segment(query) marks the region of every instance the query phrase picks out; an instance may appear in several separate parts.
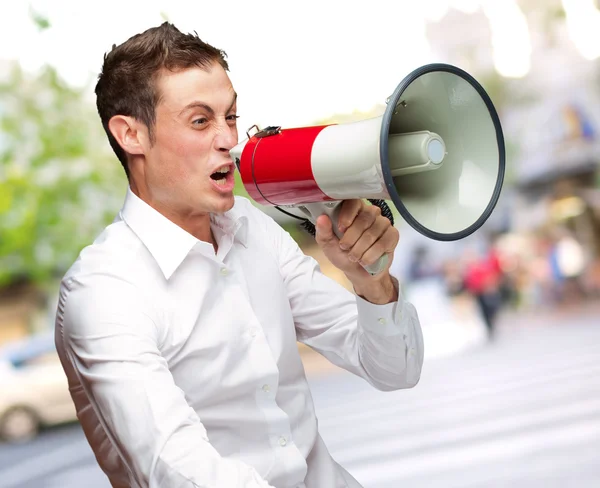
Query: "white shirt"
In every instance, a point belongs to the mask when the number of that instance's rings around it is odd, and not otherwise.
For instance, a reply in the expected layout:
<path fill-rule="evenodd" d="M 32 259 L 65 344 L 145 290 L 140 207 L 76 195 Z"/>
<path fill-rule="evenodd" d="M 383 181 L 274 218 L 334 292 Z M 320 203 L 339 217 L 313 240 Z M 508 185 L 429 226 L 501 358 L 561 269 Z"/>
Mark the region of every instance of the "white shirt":
<path fill-rule="evenodd" d="M 81 425 L 102 469 L 114 487 L 165 487 L 256 488 L 261 487 L 356 488 L 361 485 L 333 460 L 318 432 L 315 411 L 297 345 L 297 339 L 318 351 L 333 363 L 363 378 L 382 391 L 413 387 L 418 382 L 423 359 L 422 333 L 414 307 L 403 300 L 385 305 L 370 304 L 323 275 L 314 259 L 303 254 L 293 239 L 271 219 L 245 199 L 237 197 L 232 211 L 210 217 L 219 252 L 210 244 L 198 240 L 143 202 L 129 190 L 121 213 L 90 246 L 84 249 L 61 283 L 56 322 L 56 342 Z"/>

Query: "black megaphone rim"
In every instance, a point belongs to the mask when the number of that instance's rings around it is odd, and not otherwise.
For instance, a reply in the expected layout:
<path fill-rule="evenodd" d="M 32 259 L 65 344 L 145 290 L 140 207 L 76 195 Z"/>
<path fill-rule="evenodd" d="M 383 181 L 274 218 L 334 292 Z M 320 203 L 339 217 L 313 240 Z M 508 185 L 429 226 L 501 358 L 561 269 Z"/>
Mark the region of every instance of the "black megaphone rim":
<path fill-rule="evenodd" d="M 487 221 L 498 202 L 503 184 L 505 172 L 505 149 L 504 138 L 499 117 L 489 96 L 485 90 L 470 74 L 455 66 L 441 63 L 433 63 L 418 68 L 405 77 L 400 83 L 388 101 L 382 121 L 380 139 L 380 151 L 384 180 L 390 197 L 405 221 L 420 233 L 429 238 L 440 241 L 453 241 L 465 238 L 475 232 Z M 491 199 L 481 216 L 470 226 L 458 232 L 452 233 L 440 233 L 427 228 L 418 222 L 410 213 L 403 203 L 395 187 L 389 163 L 388 140 L 391 122 L 398 103 L 403 94 L 410 84 L 423 75 L 431 72 L 447 72 L 459 76 L 469 83 L 477 91 L 487 108 L 495 128 L 499 154 L 499 163 L 497 179 Z"/>

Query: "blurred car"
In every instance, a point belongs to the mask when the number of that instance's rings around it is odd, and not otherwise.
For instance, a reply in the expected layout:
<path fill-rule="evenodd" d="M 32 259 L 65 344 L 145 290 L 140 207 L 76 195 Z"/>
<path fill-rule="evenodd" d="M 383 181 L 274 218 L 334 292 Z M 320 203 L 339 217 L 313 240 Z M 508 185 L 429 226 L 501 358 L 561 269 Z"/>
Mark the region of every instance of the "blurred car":
<path fill-rule="evenodd" d="M 55 348 L 53 334 L 47 333 L 33 336 L 22 341 L 7 344 L 0 349 L 0 439 L 10 442 L 23 442 L 34 438 L 42 427 L 76 421 L 76 411 L 69 393 L 67 381 Z"/>

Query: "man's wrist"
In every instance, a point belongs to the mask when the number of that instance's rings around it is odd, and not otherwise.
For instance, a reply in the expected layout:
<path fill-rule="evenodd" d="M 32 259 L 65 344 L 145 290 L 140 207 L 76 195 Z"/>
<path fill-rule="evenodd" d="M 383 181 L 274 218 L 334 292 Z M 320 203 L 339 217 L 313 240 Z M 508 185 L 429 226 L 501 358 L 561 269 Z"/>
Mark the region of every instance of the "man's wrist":
<path fill-rule="evenodd" d="M 349 280 L 352 284 L 356 294 L 370 303 L 382 305 L 398 301 L 398 289 L 388 271 L 384 271 L 381 275 L 374 276 L 370 276 L 366 278 L 355 278 L 348 276 Z"/>

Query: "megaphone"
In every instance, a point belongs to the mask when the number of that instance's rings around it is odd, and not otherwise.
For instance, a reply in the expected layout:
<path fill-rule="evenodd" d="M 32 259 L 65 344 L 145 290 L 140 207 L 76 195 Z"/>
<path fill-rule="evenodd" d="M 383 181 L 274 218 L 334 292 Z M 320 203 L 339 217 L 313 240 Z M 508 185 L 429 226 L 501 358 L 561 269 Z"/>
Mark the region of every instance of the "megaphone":
<path fill-rule="evenodd" d="M 273 125 L 260 131 L 255 125 L 247 133 L 248 138 L 229 151 L 239 170 L 244 187 L 252 199 L 261 205 L 299 208 L 314 223 L 320 215 L 327 214 L 332 219 L 337 236 L 337 216 L 342 201 L 348 199 L 376 199 L 391 200 L 404 220 L 420 233 L 431 239 L 449 241 L 461 239 L 475 232 L 490 216 L 499 198 L 505 173 L 505 146 L 500 120 L 493 104 L 483 87 L 469 74 L 458 67 L 446 64 L 429 64 L 416 69 L 404 78 L 386 102 L 387 106 L 382 116 L 356 122 L 285 129 Z M 387 255 L 366 269 L 372 274 L 377 273 L 387 265 Z"/>

